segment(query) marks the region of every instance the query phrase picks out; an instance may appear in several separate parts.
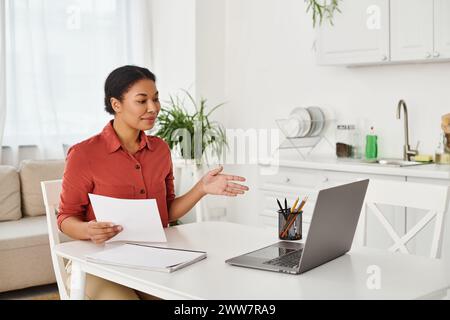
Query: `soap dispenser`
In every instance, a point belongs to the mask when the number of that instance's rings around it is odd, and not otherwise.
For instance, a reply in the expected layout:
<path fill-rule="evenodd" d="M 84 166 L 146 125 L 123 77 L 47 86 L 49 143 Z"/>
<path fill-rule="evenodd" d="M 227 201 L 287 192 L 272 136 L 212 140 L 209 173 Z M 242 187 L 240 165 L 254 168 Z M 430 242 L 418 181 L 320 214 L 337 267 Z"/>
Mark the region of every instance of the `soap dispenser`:
<path fill-rule="evenodd" d="M 367 160 L 372 160 L 377 158 L 378 156 L 378 145 L 377 136 L 374 131 L 374 127 L 372 126 L 370 130 L 370 133 L 366 135 L 366 141 L 365 156 Z"/>

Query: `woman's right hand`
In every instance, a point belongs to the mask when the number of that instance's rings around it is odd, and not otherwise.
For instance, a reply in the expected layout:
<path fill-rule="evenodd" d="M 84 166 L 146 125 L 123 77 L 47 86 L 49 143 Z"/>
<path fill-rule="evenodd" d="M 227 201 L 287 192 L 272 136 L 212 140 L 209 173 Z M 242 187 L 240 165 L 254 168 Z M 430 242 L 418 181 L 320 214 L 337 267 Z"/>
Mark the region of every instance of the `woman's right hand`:
<path fill-rule="evenodd" d="M 110 222 L 97 222 L 96 220 L 92 220 L 87 223 L 87 230 L 88 238 L 92 241 L 97 244 L 102 244 L 106 241 L 114 237 L 123 230 L 122 226 L 116 225 Z"/>

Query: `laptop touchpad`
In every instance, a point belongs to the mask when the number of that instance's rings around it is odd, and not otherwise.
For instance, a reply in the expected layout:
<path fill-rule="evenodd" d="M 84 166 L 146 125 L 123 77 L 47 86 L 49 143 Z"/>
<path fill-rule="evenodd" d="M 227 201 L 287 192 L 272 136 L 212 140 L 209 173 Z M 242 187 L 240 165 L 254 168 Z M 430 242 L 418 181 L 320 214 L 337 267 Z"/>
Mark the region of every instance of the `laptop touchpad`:
<path fill-rule="evenodd" d="M 286 254 L 290 252 L 295 251 L 294 249 L 286 248 L 281 248 L 276 245 L 274 245 L 246 254 L 246 257 L 249 257 L 261 259 L 272 259 Z"/>

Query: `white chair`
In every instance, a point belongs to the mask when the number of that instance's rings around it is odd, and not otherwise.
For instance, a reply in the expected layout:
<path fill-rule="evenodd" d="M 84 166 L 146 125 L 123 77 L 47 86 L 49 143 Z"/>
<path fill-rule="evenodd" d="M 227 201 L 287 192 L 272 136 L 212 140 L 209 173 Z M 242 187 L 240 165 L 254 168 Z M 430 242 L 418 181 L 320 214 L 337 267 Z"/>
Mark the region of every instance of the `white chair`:
<path fill-rule="evenodd" d="M 64 157 L 67 157 L 68 150 L 70 149 L 71 145 L 67 144 L 62 144 L 64 155 Z"/>
<path fill-rule="evenodd" d="M 361 213 L 360 223 L 362 230 L 362 236 L 359 241 L 361 245 L 365 246 L 367 242 L 367 215 L 370 213 L 374 214 L 384 229 L 395 243 L 388 250 L 394 252 L 410 253 L 405 245 L 413 238 L 426 226 L 435 218 L 430 252 L 429 256 L 432 258 L 440 258 L 444 227 L 444 216 L 447 210 L 448 194 L 449 187 L 418 183 L 375 180 L 371 179 L 368 188 L 365 200 L 365 205 Z M 428 210 L 424 217 L 402 236 L 399 236 L 392 226 L 380 210 L 377 204 L 410 208 L 414 208 Z"/>
<path fill-rule="evenodd" d="M 54 246 L 61 243 L 61 237 L 62 233 L 58 230 L 56 215 L 60 200 L 60 195 L 62 187 L 62 180 L 54 180 L 52 181 L 42 181 L 41 185 L 46 213 L 50 248 L 52 261 L 56 279 L 60 297 L 61 300 L 69 300 L 69 295 L 66 287 L 66 283 L 68 276 L 65 267 L 64 259 L 62 257 L 58 257 L 54 252 Z"/>

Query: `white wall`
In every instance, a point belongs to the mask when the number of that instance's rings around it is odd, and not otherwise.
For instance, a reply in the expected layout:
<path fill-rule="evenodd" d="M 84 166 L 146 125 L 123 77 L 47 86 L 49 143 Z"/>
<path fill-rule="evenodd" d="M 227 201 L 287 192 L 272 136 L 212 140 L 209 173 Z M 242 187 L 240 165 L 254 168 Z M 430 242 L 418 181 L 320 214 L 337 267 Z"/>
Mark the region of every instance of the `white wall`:
<path fill-rule="evenodd" d="M 195 0 L 152 0 L 152 11 L 153 27 L 152 31 L 153 65 L 154 72 L 157 78 L 157 84 L 163 101 L 168 99 L 168 95 L 180 93 L 179 89 L 185 89 L 195 93 L 195 43 L 196 39 L 195 22 Z"/>
<path fill-rule="evenodd" d="M 152 33 L 153 61 L 154 71 L 157 77 L 157 85 L 163 101 L 167 100 L 170 94 L 184 94 L 179 89 L 186 89 L 198 99 L 206 97 L 209 107 L 225 101 L 225 77 L 224 73 L 225 49 L 225 1 L 191 0 L 152 0 L 152 18 L 154 22 Z M 210 196 L 203 200 L 208 208 L 210 217 L 217 218 L 224 213 L 226 199 Z M 180 177 L 175 177 L 181 180 L 179 196 L 189 190 L 195 182 L 192 178 L 192 170 L 185 170 Z M 193 222 L 195 218 L 195 211 L 191 210 L 182 220 L 183 223 Z M 219 110 L 216 114 L 220 116 L 225 111 Z M 193 111 L 192 107 L 187 103 L 186 107 Z"/>
<path fill-rule="evenodd" d="M 218 8 L 224 7 L 223 16 L 225 23 L 225 56 L 223 66 L 225 83 L 215 78 L 205 86 L 200 85 L 197 89 L 206 95 L 219 96 L 224 85 L 224 97 L 228 102 L 220 120 L 229 128 L 275 128 L 274 119 L 287 116 L 293 107 L 315 105 L 334 109 L 339 119 L 352 121 L 365 119 L 369 125 L 374 125 L 379 137 L 379 155 L 389 157 L 401 157 L 403 141 L 403 120 L 397 120 L 395 116 L 398 99 L 405 99 L 408 105 L 410 132 L 410 145 L 415 146 L 417 140 L 421 140 L 420 149 L 421 153 L 433 154 L 438 141 L 440 129 L 440 116 L 450 111 L 450 63 L 416 64 L 353 68 L 316 66 L 313 48 L 315 33 L 312 27 L 311 17 L 305 13 L 305 2 L 296 0 L 221 0 L 215 2 Z M 226 169 L 246 176 L 252 189 L 242 200 L 230 199 L 228 205 L 232 220 L 249 223 L 255 218 L 257 169 L 255 165 L 230 167 Z M 207 41 L 196 45 L 204 53 L 211 52 L 210 58 L 197 62 L 196 72 L 205 74 L 210 70 L 218 70 L 213 57 L 215 50 Z M 197 38 L 204 37 L 209 28 L 197 28 Z"/>

